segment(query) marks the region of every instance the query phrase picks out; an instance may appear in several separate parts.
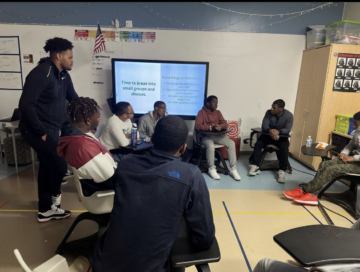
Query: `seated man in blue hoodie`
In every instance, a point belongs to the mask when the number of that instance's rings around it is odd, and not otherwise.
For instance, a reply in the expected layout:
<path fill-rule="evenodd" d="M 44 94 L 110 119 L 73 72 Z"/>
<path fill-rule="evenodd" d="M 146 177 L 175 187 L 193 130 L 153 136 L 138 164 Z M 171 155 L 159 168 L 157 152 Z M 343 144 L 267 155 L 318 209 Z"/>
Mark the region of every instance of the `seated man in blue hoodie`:
<path fill-rule="evenodd" d="M 127 271 L 138 272 L 161 272 L 170 271 L 168 259 L 172 246 L 178 234 L 182 218 L 184 217 L 190 230 L 194 246 L 203 249 L 209 249 L 214 240 L 215 232 L 210 201 L 209 192 L 204 178 L 197 166 L 183 162 L 179 158 L 181 154 L 185 152 L 188 129 L 186 123 L 180 118 L 176 116 L 169 116 L 160 119 L 156 126 L 152 139 L 154 146 L 146 155 L 129 155 L 126 159 L 121 161 L 113 177 L 115 194 L 114 204 L 108 229 L 96 243 L 94 254 L 91 260 L 92 266 L 94 272 L 104 271 L 109 272 Z"/>
<path fill-rule="evenodd" d="M 100 108 L 95 100 L 85 97 L 74 98 L 68 107 L 68 111 L 70 118 L 70 125 L 62 129 L 62 133 L 59 138 L 60 144 L 57 150 L 58 156 L 64 156 L 66 161 L 75 171 L 79 178 L 84 196 L 89 196 L 98 191 L 114 189 L 112 180 L 117 164 L 110 153 L 100 142 L 94 135 L 92 131 L 96 129 L 100 121 Z"/>

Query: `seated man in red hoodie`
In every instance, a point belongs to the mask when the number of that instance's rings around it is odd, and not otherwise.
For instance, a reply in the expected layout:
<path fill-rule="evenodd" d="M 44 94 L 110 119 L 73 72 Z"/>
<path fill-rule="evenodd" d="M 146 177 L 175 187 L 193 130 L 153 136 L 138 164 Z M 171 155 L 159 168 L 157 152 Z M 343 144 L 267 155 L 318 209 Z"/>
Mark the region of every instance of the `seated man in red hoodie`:
<path fill-rule="evenodd" d="M 207 135 L 202 139 L 202 144 L 206 149 L 206 156 L 209 169 L 208 170 L 208 174 L 214 179 L 218 180 L 220 177 L 217 172 L 214 163 L 215 150 L 214 143 L 219 144 L 226 146 L 226 148 L 228 155 L 231 169 L 229 174 L 236 180 L 242 180 L 236 169 L 237 162 L 235 148 L 235 143 L 226 136 L 226 134 L 221 134 L 219 135 Z M 228 128 L 223 116 L 219 110 L 217 110 L 218 102 L 218 97 L 211 95 L 206 100 L 206 105 L 198 113 L 195 123 L 195 131 L 219 131 Z"/>
<path fill-rule="evenodd" d="M 70 126 L 63 128 L 61 136 L 59 138 L 60 144 L 57 149 L 58 156 L 64 156 L 67 163 L 73 167 L 80 180 L 84 196 L 89 196 L 98 191 L 113 189 L 113 183 L 112 178 L 117 167 L 117 164 L 110 153 L 100 142 L 91 131 L 95 130 L 99 124 L 100 120 L 100 113 L 101 109 L 95 100 L 85 97 L 80 97 L 72 100 L 68 107 L 68 111 L 70 118 Z"/>

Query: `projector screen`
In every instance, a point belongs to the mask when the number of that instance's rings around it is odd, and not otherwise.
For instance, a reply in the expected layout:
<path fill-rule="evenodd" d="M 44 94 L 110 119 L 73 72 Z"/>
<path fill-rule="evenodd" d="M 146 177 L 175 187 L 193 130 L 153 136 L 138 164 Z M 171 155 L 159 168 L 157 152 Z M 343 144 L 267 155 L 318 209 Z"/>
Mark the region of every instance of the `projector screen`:
<path fill-rule="evenodd" d="M 209 63 L 205 62 L 162 61 L 156 60 L 120 59 L 112 59 L 113 92 L 113 100 L 114 104 L 123 101 L 129 102 L 132 106 L 135 114 L 135 118 L 139 118 L 146 113 L 153 110 L 153 106 L 156 101 L 162 101 L 166 103 L 167 111 L 169 115 L 176 115 L 188 120 L 194 120 L 199 110 L 203 107 L 207 94 L 207 90 Z"/>

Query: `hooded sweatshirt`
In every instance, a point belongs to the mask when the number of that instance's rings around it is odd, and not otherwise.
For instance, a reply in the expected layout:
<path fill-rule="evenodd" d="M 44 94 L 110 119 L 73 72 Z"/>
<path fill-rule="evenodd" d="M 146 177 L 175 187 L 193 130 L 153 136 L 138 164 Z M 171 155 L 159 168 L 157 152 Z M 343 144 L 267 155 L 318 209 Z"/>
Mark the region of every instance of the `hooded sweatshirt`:
<path fill-rule="evenodd" d="M 113 189 L 112 175 L 114 175 L 117 165 L 109 151 L 93 136 L 90 134 L 85 134 L 76 128 L 69 126 L 62 129 L 62 134 L 59 138 L 60 144 L 57 149 L 58 156 L 64 156 L 67 163 L 74 168 L 80 180 L 84 196 L 89 196 L 98 191 L 109 190 Z"/>
<path fill-rule="evenodd" d="M 346 155 L 349 155 L 352 151 L 354 155 L 354 161 L 360 161 L 360 127 L 359 127 L 355 130 L 355 135 L 354 133 L 353 137 L 349 143 L 344 148 L 341 152 L 342 153 Z"/>
<path fill-rule="evenodd" d="M 139 118 L 139 126 L 138 130 L 141 138 L 151 137 L 153 135 L 155 127 L 157 123 L 160 119 L 161 117 L 158 118 L 158 120 L 155 120 L 153 116 L 153 111 L 149 111 L 148 113 Z"/>
<path fill-rule="evenodd" d="M 60 72 L 54 63 L 49 58 L 42 58 L 34 69 L 27 76 L 19 103 L 19 107 L 21 114 L 19 128 L 23 130 L 29 130 L 36 135 L 40 137 L 46 134 L 46 129 L 60 129 L 66 120 L 66 99 L 70 102 L 78 96 L 74 89 L 72 81 L 70 76 L 66 70 Z"/>
<path fill-rule="evenodd" d="M 227 128 L 227 124 L 223 116 L 219 110 L 211 111 L 204 106 L 198 113 L 195 123 L 195 130 L 210 131 L 210 126 L 213 124 L 218 125 L 216 124 L 220 124 L 222 130 Z"/>

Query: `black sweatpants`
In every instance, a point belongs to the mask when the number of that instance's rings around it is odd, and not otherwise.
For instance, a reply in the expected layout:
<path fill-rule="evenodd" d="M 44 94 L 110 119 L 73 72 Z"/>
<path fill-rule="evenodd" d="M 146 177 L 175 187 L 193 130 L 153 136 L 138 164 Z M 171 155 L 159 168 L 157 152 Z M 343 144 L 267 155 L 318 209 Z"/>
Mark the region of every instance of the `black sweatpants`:
<path fill-rule="evenodd" d="M 281 137 L 276 141 L 271 138 L 271 136 L 262 134 L 258 139 L 255 145 L 252 157 L 254 165 L 259 166 L 261 159 L 261 157 L 262 149 L 266 146 L 270 144 L 274 145 L 280 149 L 276 152 L 278 160 L 279 160 L 279 169 L 285 171 L 287 170 L 288 164 L 289 145 L 289 141 L 287 137 Z"/>
<path fill-rule="evenodd" d="M 61 186 L 61 182 L 67 171 L 67 164 L 64 157 L 59 157 L 56 150 L 59 143 L 59 130 L 53 129 L 47 129 L 47 137 L 45 142 L 42 138 L 34 134 L 28 130 L 20 130 L 21 134 L 26 141 L 36 152 L 39 160 L 38 183 L 38 197 L 39 201 L 38 206 L 39 212 L 45 212 L 51 209 L 52 201 L 52 196 L 56 196 L 62 192 L 60 190 Z"/>

